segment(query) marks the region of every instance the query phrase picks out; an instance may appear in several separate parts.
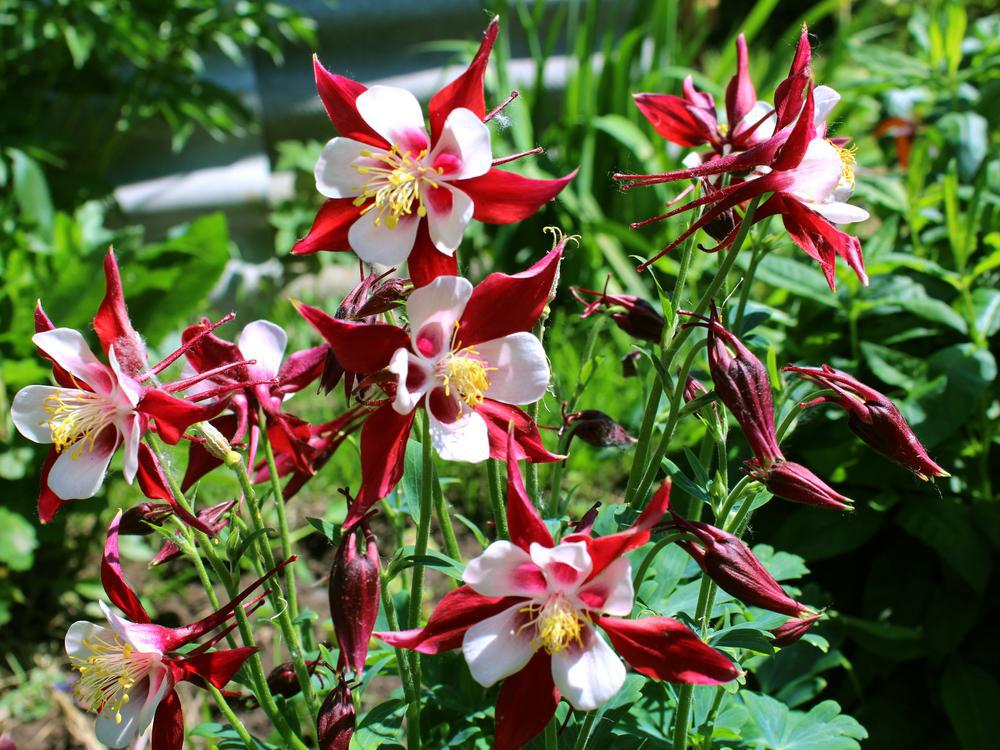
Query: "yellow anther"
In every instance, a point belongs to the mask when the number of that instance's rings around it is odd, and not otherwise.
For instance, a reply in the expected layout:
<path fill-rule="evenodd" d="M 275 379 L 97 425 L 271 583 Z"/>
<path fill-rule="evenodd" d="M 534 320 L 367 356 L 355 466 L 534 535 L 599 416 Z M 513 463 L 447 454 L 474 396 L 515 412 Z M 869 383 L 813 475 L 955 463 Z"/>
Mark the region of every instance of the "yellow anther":
<path fill-rule="evenodd" d="M 368 148 L 360 152 L 360 156 L 381 162 L 381 164 L 353 164 L 354 169 L 361 175 L 370 177 L 360 189 L 360 193 L 353 203 L 358 207 L 371 201 L 362 214 L 372 210 L 376 211 L 375 226 L 383 224 L 391 230 L 399 225 L 400 218 L 413 214 L 415 202 L 417 216 L 424 217 L 427 212 L 423 202 L 422 190 L 439 187 L 437 179 L 443 174 L 443 170 L 424 165 L 422 161 L 427 153 L 425 149 L 416 154 L 409 150 L 403 151 L 395 145 L 388 151 L 374 152 Z"/>
<path fill-rule="evenodd" d="M 55 449 L 60 452 L 78 442 L 78 447 L 72 457 L 78 458 L 85 449 L 92 450 L 101 431 L 112 423 L 116 412 L 116 406 L 108 397 L 87 391 L 77 390 L 61 389 L 46 399 L 44 409 L 49 418 L 41 424 L 49 427 Z"/>
<path fill-rule="evenodd" d="M 855 185 L 855 176 L 854 171 L 856 163 L 856 156 L 857 146 L 845 147 L 841 147 L 831 143 L 836 150 L 842 162 L 841 171 L 840 185 L 849 188 L 853 190 Z"/>
<path fill-rule="evenodd" d="M 454 352 L 442 362 L 441 375 L 446 395 L 450 396 L 453 388 L 465 403 L 472 407 L 476 406 L 482 403 L 491 382 L 488 373 L 497 369 L 487 366 L 486 362 L 478 358 L 478 352 L 469 347 Z"/>
<path fill-rule="evenodd" d="M 138 652 L 129 644 L 123 641 L 117 633 L 105 630 L 106 635 L 98 635 L 83 639 L 82 644 L 90 653 L 86 658 L 71 656 L 70 661 L 73 668 L 80 672 L 81 676 L 74 687 L 74 692 L 82 703 L 98 713 L 108 712 L 113 715 L 115 723 L 122 723 L 121 710 L 130 700 L 129 690 L 149 674 L 155 655 Z"/>
<path fill-rule="evenodd" d="M 586 622 L 579 610 L 562 596 L 555 596 L 543 605 L 532 604 L 520 611 L 530 614 L 531 618 L 524 627 L 534 626 L 536 632 L 533 644 L 535 650 L 542 648 L 550 655 L 559 653 L 574 645 L 583 647 L 583 635 Z"/>

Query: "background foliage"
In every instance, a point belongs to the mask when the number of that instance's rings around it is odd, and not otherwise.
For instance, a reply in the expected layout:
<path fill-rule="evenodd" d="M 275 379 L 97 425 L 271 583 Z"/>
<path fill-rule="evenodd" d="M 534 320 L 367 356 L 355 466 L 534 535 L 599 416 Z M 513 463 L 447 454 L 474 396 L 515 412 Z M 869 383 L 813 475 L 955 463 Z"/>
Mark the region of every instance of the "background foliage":
<path fill-rule="evenodd" d="M 842 91 L 833 135 L 852 135 L 858 146 L 858 202 L 874 215 L 861 229 L 871 287 L 842 274 L 836 295 L 786 237 L 763 226 L 754 238 L 762 253 L 742 333 L 771 368 L 783 415 L 802 393 L 777 372 L 782 363 L 826 363 L 855 373 L 894 398 L 936 460 L 954 476 L 926 485 L 859 446 L 836 411 L 817 411 L 799 423 L 788 449 L 858 502 L 850 516 L 770 502 L 758 512 L 752 536 L 774 546 L 756 549 L 779 579 L 792 582 L 809 572 L 805 601 L 832 606 L 818 638 L 776 654 L 759 634 L 768 620 L 714 634 L 714 642 L 761 652 L 749 690 L 725 706 L 716 723 L 724 747 L 853 749 L 868 732 L 867 748 L 994 748 L 993 713 L 1000 702 L 995 626 L 1000 579 L 994 566 L 1000 541 L 996 444 L 1000 441 L 996 351 L 1000 320 L 1000 173 L 996 137 L 1000 106 L 1000 16 L 987 13 L 988 4 L 760 1 L 755 4 L 489 2 L 506 24 L 487 85 L 495 102 L 516 86 L 506 77 L 512 50 L 539 63 L 493 147 L 498 154 L 546 145 L 546 156 L 518 168 L 531 176 L 555 176 L 581 164 L 579 177 L 550 210 L 514 227 L 476 228 L 462 248 L 472 276 L 519 267 L 548 244 L 540 229 L 554 223 L 583 238 L 563 268 L 562 283 L 615 287 L 655 299 L 654 280 L 668 286 L 677 264 L 670 257 L 657 264 L 652 279 L 637 276 L 633 256 L 648 256 L 681 230 L 676 222 L 632 232 L 626 224 L 657 212 L 669 188 L 620 194 L 608 178 L 613 171 L 666 169 L 683 156 L 657 139 L 630 102 L 633 91 L 675 92 L 687 73 L 719 99 L 735 58 L 732 40 L 742 30 L 750 42 L 752 75 L 763 93 L 781 78 L 802 20 L 815 35 L 816 79 Z M 67 624 L 97 599 L 95 545 L 112 508 L 133 501 L 121 483 L 42 528 L 33 516 L 41 454 L 15 435 L 6 409 L 18 388 L 47 376 L 29 341 L 36 296 L 58 325 L 84 327 L 103 290 L 93 280 L 107 245 L 117 248 L 133 320 L 154 347 L 164 345 L 197 316 L 227 311 L 233 300 L 212 295 L 231 260 L 260 257 L 261 248 L 236 247 L 222 214 L 202 216 L 159 237 L 130 224 L 109 198 L 109 168 L 131 131 L 154 119 L 167 124 L 177 150 L 197 128 L 221 139 L 255 125 L 243 103 L 209 79 L 202 57 L 217 49 L 239 61 L 258 50 L 280 60 L 283 50 L 314 46 L 312 24 L 296 11 L 276 2 L 53 2 L 0 0 L 0 463 L 5 499 L 0 512 L 0 722 L 28 725 L 55 714 L 51 688 L 63 681 L 59 642 Z M 234 293 L 260 314 L 285 325 L 293 320 L 286 292 L 317 304 L 330 303 L 318 280 L 350 263 L 343 257 L 290 258 L 291 240 L 304 233 L 318 203 L 310 173 L 328 127 L 317 120 L 313 143 L 286 142 L 275 153 L 276 166 L 296 172 L 297 195 L 274 206 L 271 218 L 284 278 Z M 635 433 L 643 399 L 641 379 L 621 379 L 619 360 L 633 345 L 622 332 L 604 329 L 593 362 L 580 362 L 593 321 L 579 322 L 571 299 L 559 297 L 547 347 L 558 378 L 540 421 L 557 425 L 559 404 L 584 379 L 581 407 L 600 406 Z M 426 714 L 441 747 L 479 747 L 491 719 L 465 711 L 482 693 L 451 655 L 428 661 L 435 710 Z M 603 499 L 602 521 L 611 527 L 628 460 L 622 453 L 577 445 L 567 471 L 580 510 Z M 661 688 L 629 684 L 605 711 L 608 718 L 632 715 L 614 731 L 622 749 L 656 740 L 668 702 Z M 357 481 L 353 446 L 347 446 L 296 502 L 296 514 L 337 519 L 336 488 Z M 682 554 L 664 553 L 657 560 L 656 592 L 639 591 L 671 612 L 691 606 L 693 569 Z M 712 492 L 711 458 L 688 451 L 670 455 L 689 498 Z M 390 703 L 362 719 L 358 748 L 394 742 L 402 710 Z M 459 474 L 447 490 L 475 531 L 486 522 L 478 476 Z M 565 87 L 547 91 L 540 64 L 557 58 L 567 63 Z M 424 48 L 466 58 L 475 44 L 434 40 Z M 302 417 L 320 417 L 331 408 L 321 398 L 303 394 Z M 179 567 L 157 592 L 183 592 L 188 576 Z M 695 726 L 708 714 L 713 691 L 696 692 Z M 402 534 L 406 488 L 392 500 L 401 515 L 385 535 Z M 151 547 L 141 540 L 124 551 L 135 561 L 149 560 Z M 318 531 L 311 537 L 319 570 L 329 545 Z M 688 427 L 680 442 L 695 447 L 702 428 Z M 714 260 L 700 255 L 693 273 L 711 272 Z M 316 343 L 296 325 L 291 345 Z M 728 459 L 734 472 L 746 450 L 736 445 Z M 228 492 L 224 479 L 201 492 Z"/>

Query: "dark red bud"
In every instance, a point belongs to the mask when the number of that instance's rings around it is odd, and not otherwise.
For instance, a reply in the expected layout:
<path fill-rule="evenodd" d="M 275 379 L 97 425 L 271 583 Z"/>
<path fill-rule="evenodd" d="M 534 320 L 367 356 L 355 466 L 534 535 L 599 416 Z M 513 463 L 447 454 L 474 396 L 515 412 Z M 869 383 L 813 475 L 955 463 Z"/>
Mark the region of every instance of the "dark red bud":
<path fill-rule="evenodd" d="M 624 309 L 612 313 L 611 317 L 620 328 L 630 335 L 641 340 L 659 342 L 662 336 L 665 322 L 662 316 L 651 303 L 646 300 L 633 295 L 620 295 L 579 288 L 570 290 L 575 298 L 585 306 L 581 317 L 587 317 L 600 309 L 619 308 Z M 585 294 L 597 295 L 597 299 L 588 302 L 582 295 Z"/>
<path fill-rule="evenodd" d="M 840 494 L 830 487 L 821 479 L 804 466 L 790 461 L 778 460 L 767 469 L 763 469 L 755 462 L 748 462 L 746 470 L 749 475 L 761 482 L 772 494 L 783 499 L 807 505 L 843 510 L 853 510 L 852 500 Z"/>
<path fill-rule="evenodd" d="M 574 530 L 574 533 L 583 534 L 587 534 L 592 530 L 593 526 L 597 519 L 601 506 L 601 502 L 595 502 L 588 510 L 578 521 L 572 522 L 568 525 Z"/>
<path fill-rule="evenodd" d="M 813 626 L 821 616 L 821 612 L 814 615 L 806 617 L 797 617 L 790 619 L 780 626 L 770 631 L 773 636 L 772 644 L 779 647 L 785 647 L 794 643 L 801 639 Z"/>
<path fill-rule="evenodd" d="M 238 500 L 232 499 L 198 511 L 197 516 L 212 532 L 212 538 L 227 525 L 230 519 L 229 512 L 236 504 Z M 161 547 L 157 554 L 150 563 L 150 566 L 156 566 L 177 558 L 182 554 L 179 548 L 167 539 Z"/>
<path fill-rule="evenodd" d="M 285 662 L 275 667 L 269 674 L 266 681 L 268 687 L 272 695 L 279 695 L 289 699 L 302 691 L 292 662 Z M 314 673 L 320 661 L 306 661 L 306 667 L 310 675 Z"/>
<path fill-rule="evenodd" d="M 361 320 L 390 311 L 406 300 L 413 288 L 408 279 L 393 278 L 385 281 L 376 286 L 368 300 L 352 313 L 350 318 L 354 320 Z"/>
<path fill-rule="evenodd" d="M 638 368 L 637 366 L 643 355 L 639 350 L 632 350 L 622 357 L 621 362 L 621 368 L 622 376 L 626 378 L 634 377 L 638 376 Z"/>
<path fill-rule="evenodd" d="M 17 746 L 11 738 L 5 735 L 0 736 L 0 750 L 17 750 Z"/>
<path fill-rule="evenodd" d="M 706 395 L 708 391 L 703 384 L 692 376 L 688 376 L 683 393 L 684 402 L 689 402 L 701 396 Z"/>
<path fill-rule="evenodd" d="M 736 219 L 732 209 L 728 209 L 719 213 L 710 220 L 703 228 L 706 233 L 720 243 L 729 236 L 736 227 Z"/>
<path fill-rule="evenodd" d="M 369 643 L 379 610 L 380 594 L 379 558 L 376 540 L 365 520 L 346 532 L 340 543 L 331 571 L 329 585 L 329 597 L 331 617 L 341 652 L 341 663 L 350 667 L 357 675 L 363 671 Z M 363 541 L 365 546 L 364 554 L 359 553 L 358 544 Z"/>
<path fill-rule="evenodd" d="M 173 510 L 170 505 L 165 503 L 143 502 L 125 511 L 120 521 L 119 534 L 128 535 L 144 536 L 153 533 L 152 526 L 161 526 L 166 519 L 173 515 Z"/>
<path fill-rule="evenodd" d="M 317 717 L 317 733 L 320 750 L 348 750 L 356 726 L 356 714 L 351 692 L 346 680 L 341 676 L 338 686 L 331 690 L 322 704 Z"/>
<path fill-rule="evenodd" d="M 337 385 L 345 373 L 344 369 L 336 358 L 332 350 L 328 347 L 324 363 L 323 370 L 320 379 L 320 385 L 325 395 L 328 395 Z"/>
<path fill-rule="evenodd" d="M 598 410 L 588 409 L 568 416 L 567 421 L 574 437 L 578 437 L 587 443 L 596 447 L 620 447 L 637 442 L 623 427 L 606 414 Z"/>

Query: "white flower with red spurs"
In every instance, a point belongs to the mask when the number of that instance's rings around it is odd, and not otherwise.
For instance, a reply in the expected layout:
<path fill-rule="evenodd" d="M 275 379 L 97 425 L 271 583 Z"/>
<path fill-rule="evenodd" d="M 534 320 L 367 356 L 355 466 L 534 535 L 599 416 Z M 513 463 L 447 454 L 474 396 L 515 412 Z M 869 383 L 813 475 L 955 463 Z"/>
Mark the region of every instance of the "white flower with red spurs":
<path fill-rule="evenodd" d="M 463 575 L 465 585 L 448 594 L 438 605 L 424 629 L 374 634 L 388 644 L 429 654 L 461 648 L 474 680 L 487 687 L 504 680 L 497 702 L 494 750 L 516 750 L 531 740 L 551 719 L 562 696 L 577 710 L 590 711 L 604 704 L 620 689 L 627 675 L 624 660 L 635 670 L 654 679 L 697 684 L 721 684 L 737 677 L 741 671 L 724 655 L 705 644 L 687 626 L 666 617 L 627 618 L 634 605 L 631 564 L 624 554 L 647 543 L 652 528 L 669 505 L 669 481 L 655 494 L 633 527 L 617 534 L 595 538 L 586 533 L 571 534 L 556 544 L 525 492 L 516 460 L 508 460 L 508 524 L 512 540 L 494 542 L 478 557 L 469 562 Z"/>

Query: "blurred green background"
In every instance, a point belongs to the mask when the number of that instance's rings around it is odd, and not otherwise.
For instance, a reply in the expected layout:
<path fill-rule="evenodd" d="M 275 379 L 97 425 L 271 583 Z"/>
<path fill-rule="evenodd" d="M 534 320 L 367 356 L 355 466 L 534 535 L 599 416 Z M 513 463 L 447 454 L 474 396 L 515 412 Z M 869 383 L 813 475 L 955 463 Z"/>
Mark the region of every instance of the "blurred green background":
<path fill-rule="evenodd" d="M 186 324 L 235 309 L 244 323 L 262 316 L 287 326 L 294 348 L 318 343 L 286 301 L 290 296 L 333 309 L 355 280 L 356 266 L 347 253 L 293 258 L 288 249 L 308 228 L 321 199 L 312 185 L 312 165 L 332 132 L 314 90 L 310 58 L 314 50 L 329 69 L 363 81 L 405 86 L 424 98 L 461 69 L 493 13 L 501 13 L 502 29 L 487 82 L 487 102 L 499 102 L 515 87 L 522 94 L 493 128 L 497 156 L 544 145 L 545 155 L 513 166 L 529 176 L 555 176 L 581 165 L 580 174 L 559 200 L 528 221 L 511 227 L 473 227 L 462 247 L 470 277 L 521 268 L 550 245 L 542 227 L 556 225 L 583 238 L 563 265 L 562 284 L 604 285 L 656 299 L 653 283 L 636 275 L 634 256 L 649 257 L 680 231 L 680 221 L 631 232 L 627 223 L 656 213 L 677 186 L 620 193 L 608 177 L 615 171 L 658 171 L 676 166 L 684 153 L 659 139 L 630 102 L 633 91 L 677 92 L 685 74 L 720 100 L 735 63 L 733 40 L 741 30 L 749 39 L 752 76 L 763 99 L 784 75 L 803 20 L 813 34 L 815 79 L 842 92 L 832 135 L 853 137 L 858 147 L 857 202 L 873 215 L 860 229 L 872 284 L 864 289 L 847 273 L 832 294 L 818 269 L 778 231 L 754 238 L 769 249 L 756 274 L 744 335 L 771 368 L 783 412 L 796 403 L 778 370 L 783 363 L 832 363 L 892 395 L 950 480 L 925 485 L 857 444 L 836 412 L 819 411 L 798 426 L 789 450 L 858 502 L 850 517 L 772 502 L 756 517 L 753 537 L 801 557 L 809 569 L 807 601 L 831 603 L 834 615 L 821 631 L 834 648 L 784 651 L 755 674 L 761 691 L 803 710 L 830 696 L 869 730 L 868 749 L 993 750 L 1000 695 L 996 633 L 1000 512 L 995 493 L 1000 416 L 995 353 L 1000 322 L 997 124 L 1000 119 L 1000 16 L 990 2 L 638 2 L 559 0 L 481 3 L 472 0 L 294 1 L 0 0 L 0 534 L 0 732 L 30 726 L 43 747 L 78 747 L 66 706 L 57 699 L 64 627 L 97 599 L 96 545 L 112 508 L 136 503 L 136 492 L 116 480 L 102 497 L 76 503 L 45 528 L 34 511 L 41 452 L 14 432 L 7 406 L 16 390 L 49 377 L 31 344 L 33 302 L 40 297 L 55 324 L 86 329 L 103 292 L 99 263 L 110 244 L 119 254 L 130 313 L 153 349 L 166 353 Z M 601 407 L 635 433 L 643 400 L 641 379 L 622 379 L 619 362 L 632 343 L 616 329 L 599 341 L 597 364 L 579 406 Z M 541 422 L 559 424 L 559 403 L 576 385 L 590 328 L 565 292 L 557 299 L 546 344 L 556 372 L 555 394 L 543 403 Z M 577 445 L 567 472 L 580 510 L 596 500 L 614 501 L 623 487 L 627 455 Z M 337 512 L 335 487 L 357 482 L 356 449 L 348 444 L 294 504 L 298 520 Z M 475 524 L 487 517 L 476 473 L 448 493 Z M 294 412 L 317 421 L 344 407 L 340 392 L 327 399 L 302 393 Z M 189 575 L 180 567 L 172 579 L 147 575 L 150 599 L 182 592 Z M 655 279 L 669 286 L 677 263 L 668 257 L 655 266 Z M 125 555 L 140 562 L 153 554 L 147 541 L 133 540 Z M 836 747 L 761 741 L 760 748 Z M 702 432 L 696 423 L 680 434 L 693 447 Z M 221 480 L 201 490 L 221 497 L 230 488 Z M 734 471 L 747 451 L 737 444 L 729 457 Z M 693 272 L 713 269 L 713 257 L 700 256 Z M 694 471 L 683 455 L 675 455 L 680 471 Z"/>

